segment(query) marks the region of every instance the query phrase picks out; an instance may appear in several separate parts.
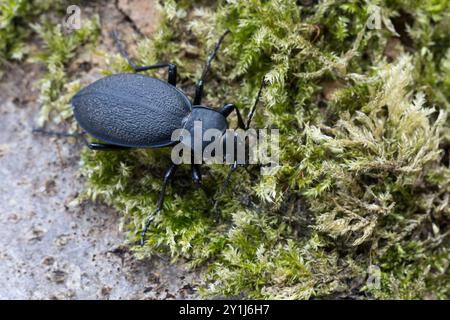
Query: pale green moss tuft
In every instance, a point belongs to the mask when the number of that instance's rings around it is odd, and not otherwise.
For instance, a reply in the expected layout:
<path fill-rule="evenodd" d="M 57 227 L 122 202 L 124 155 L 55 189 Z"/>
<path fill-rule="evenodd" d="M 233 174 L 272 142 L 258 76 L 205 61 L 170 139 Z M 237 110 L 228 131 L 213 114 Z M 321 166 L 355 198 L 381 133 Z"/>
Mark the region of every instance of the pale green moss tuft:
<path fill-rule="evenodd" d="M 67 65 L 85 43 L 95 43 L 98 35 L 100 25 L 98 16 L 94 15 L 88 20 L 84 21 L 81 28 L 70 33 L 64 35 L 61 24 L 54 24 L 50 22 L 32 25 L 34 30 L 44 43 L 44 50 L 34 58 L 45 63 L 47 68 L 47 72 L 43 79 L 39 80 L 40 94 L 38 101 L 41 105 L 41 112 L 39 120 L 39 125 L 43 125 L 50 117 L 53 122 L 59 123 L 72 117 L 72 111 L 70 105 L 70 100 L 75 93 L 81 89 L 79 81 L 77 80 L 70 81 L 67 72 Z"/>

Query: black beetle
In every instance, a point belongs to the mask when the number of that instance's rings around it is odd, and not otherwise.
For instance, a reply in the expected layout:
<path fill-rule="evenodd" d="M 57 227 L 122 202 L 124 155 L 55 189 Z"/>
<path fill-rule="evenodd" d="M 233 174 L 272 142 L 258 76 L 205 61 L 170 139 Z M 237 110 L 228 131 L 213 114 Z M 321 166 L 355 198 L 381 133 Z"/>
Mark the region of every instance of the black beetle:
<path fill-rule="evenodd" d="M 182 128 L 192 131 L 194 121 L 202 121 L 205 130 L 212 128 L 219 129 L 224 133 L 228 126 L 227 117 L 235 110 L 239 128 L 248 129 L 263 87 L 263 81 L 254 105 L 245 124 L 239 111 L 235 105 L 228 103 L 219 109 L 215 109 L 201 105 L 204 80 L 223 40 L 230 30 L 227 30 L 220 38 L 206 61 L 201 77 L 196 86 L 195 95 L 192 103 L 186 95 L 176 87 L 177 69 L 176 65 L 171 63 L 163 63 L 147 66 L 137 66 L 131 59 L 121 44 L 117 33 L 113 31 L 113 38 L 119 51 L 133 69 L 137 72 L 160 68 L 168 68 L 168 82 L 148 76 L 136 74 L 115 74 L 98 80 L 79 91 L 71 100 L 74 116 L 80 127 L 93 137 L 105 143 L 86 143 L 90 149 L 103 151 L 120 150 L 135 148 L 155 148 L 172 146 L 180 142 L 171 140 L 173 131 Z M 156 209 L 148 219 L 141 234 L 141 245 L 143 245 L 146 231 L 154 217 L 162 208 L 167 184 L 175 173 L 177 166 L 172 163 L 165 173 Z M 198 164 L 192 164 L 192 178 L 197 185 L 201 185 L 201 173 Z M 238 167 L 235 161 L 231 166 L 222 188 L 226 186 L 231 174 Z M 213 207 L 217 209 L 217 200 Z"/>

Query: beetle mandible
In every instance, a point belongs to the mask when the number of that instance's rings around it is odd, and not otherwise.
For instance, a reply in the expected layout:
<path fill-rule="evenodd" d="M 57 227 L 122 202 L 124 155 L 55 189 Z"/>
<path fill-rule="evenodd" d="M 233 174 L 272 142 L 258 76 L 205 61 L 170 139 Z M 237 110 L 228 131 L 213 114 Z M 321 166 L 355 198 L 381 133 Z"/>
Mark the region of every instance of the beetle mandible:
<path fill-rule="evenodd" d="M 176 87 L 177 79 L 177 66 L 172 63 L 162 63 L 146 66 L 139 66 L 135 64 L 120 42 L 118 33 L 114 30 L 112 34 L 116 46 L 123 57 L 136 73 L 122 73 L 108 76 L 98 80 L 79 91 L 71 100 L 74 116 L 80 127 L 90 135 L 105 143 L 89 143 L 85 140 L 88 147 L 93 150 L 103 151 L 124 150 L 135 148 L 156 148 L 172 146 L 180 142 L 171 140 L 173 131 L 182 128 L 192 131 L 194 121 L 202 121 L 204 130 L 212 128 L 217 129 L 224 133 L 228 127 L 227 117 L 235 110 L 238 122 L 238 127 L 244 130 L 248 129 L 264 84 L 263 80 L 254 104 L 245 123 L 237 107 L 231 103 L 226 103 L 220 109 L 216 109 L 202 105 L 202 101 L 204 82 L 213 61 L 225 37 L 230 31 L 226 30 L 215 45 L 206 62 L 200 78 L 196 85 L 194 98 L 192 102 L 181 90 Z M 141 233 L 140 244 L 144 244 L 146 232 L 155 216 L 162 208 L 167 186 L 178 166 L 172 163 L 165 172 L 157 204 L 153 213 L 149 216 Z M 149 76 L 137 73 L 157 68 L 168 68 L 168 82 Z M 198 187 L 201 183 L 201 172 L 198 164 L 191 164 L 191 177 Z M 221 190 L 226 187 L 232 173 L 237 169 L 236 161 L 231 165 Z M 217 209 L 217 199 L 213 208 Z"/>

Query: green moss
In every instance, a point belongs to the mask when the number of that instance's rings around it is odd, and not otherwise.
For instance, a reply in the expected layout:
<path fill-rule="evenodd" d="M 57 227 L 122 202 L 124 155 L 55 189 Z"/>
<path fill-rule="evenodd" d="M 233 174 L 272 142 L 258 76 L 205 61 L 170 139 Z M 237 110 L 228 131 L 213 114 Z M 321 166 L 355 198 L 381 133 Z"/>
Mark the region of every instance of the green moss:
<path fill-rule="evenodd" d="M 38 83 L 40 90 L 39 102 L 41 105 L 41 115 L 38 123 L 42 125 L 49 120 L 50 114 L 52 121 L 58 123 L 68 119 L 73 115 L 69 103 L 72 96 L 81 89 L 80 85 L 78 80 L 70 81 L 70 77 L 67 72 L 67 65 L 80 49 L 89 50 L 88 46 L 83 45 L 95 43 L 100 30 L 99 17 L 94 15 L 88 20 L 84 21 L 81 28 L 73 31 L 67 34 L 63 32 L 61 24 L 55 24 L 49 21 L 32 25 L 34 30 L 44 43 L 43 50 L 35 55 L 33 59 L 46 64 L 47 72 L 43 78 Z"/>
<path fill-rule="evenodd" d="M 51 1 L 45 0 L 24 1 L 20 0 L 0 0 L 0 76 L 5 61 L 18 62 L 22 61 L 29 55 L 29 62 L 40 62 L 46 65 L 47 73 L 38 83 L 40 94 L 38 103 L 42 106 L 39 124 L 42 125 L 48 120 L 51 112 L 52 121 L 59 122 L 69 119 L 72 114 L 69 104 L 70 98 L 81 88 L 77 80 L 71 81 L 66 69 L 69 62 L 76 54 L 84 44 L 95 43 L 99 32 L 99 17 L 95 15 L 83 22 L 81 29 L 70 32 L 64 31 L 61 24 L 68 2 L 64 0 Z M 32 43 L 39 47 L 32 50 Z M 83 47 L 86 51 L 89 47 Z"/>
<path fill-rule="evenodd" d="M 36 0 L 32 1 L 28 0 L 0 0 L 0 67 L 5 61 L 10 60 L 21 61 L 30 51 L 28 44 L 30 40 L 31 31 L 30 24 L 34 21 L 38 20 L 41 14 L 51 8 L 56 12 L 61 11 L 63 0 L 56 1 Z"/>
<path fill-rule="evenodd" d="M 191 188 L 189 168 L 182 168 L 168 191 L 163 212 L 157 216 L 148 233 L 145 247 L 134 247 L 140 257 L 160 253 L 170 255 L 174 261 L 183 257 L 194 267 L 203 267 L 206 284 L 201 292 L 206 296 L 244 296 L 254 298 L 306 299 L 313 297 L 446 298 L 450 296 L 448 206 L 450 187 L 448 153 L 450 128 L 447 116 L 450 83 L 449 14 L 444 1 L 377 1 L 380 10 L 375 12 L 382 23 L 380 29 L 370 29 L 367 22 L 375 10 L 364 1 L 323 1 L 308 6 L 287 0 L 245 0 L 193 6 L 190 1 L 166 1 L 165 19 L 158 33 L 148 39 L 140 39 L 138 61 L 144 65 L 168 60 L 179 65 L 180 87 L 191 95 L 209 50 L 226 28 L 232 30 L 215 62 L 206 89 L 206 104 L 218 108 L 223 102 L 235 102 L 245 111 L 249 110 L 264 75 L 268 81 L 254 124 L 255 128 L 280 128 L 280 166 L 273 176 L 254 176 L 241 169 L 233 178 L 231 190 L 221 196 L 221 216 L 212 213 L 210 200 L 219 189 L 226 171 L 222 165 L 204 168 L 204 191 Z M 106 201 L 123 213 L 122 226 L 133 245 L 147 218 L 155 208 L 164 169 L 170 161 L 168 150 L 138 150 L 129 152 L 105 153 L 84 150 L 82 172 L 88 179 L 85 196 Z M 110 72 L 131 71 L 118 54 L 109 54 Z M 366 284 L 372 265 L 379 267 L 380 287 Z M 61 38 L 65 62 L 74 50 Z M 69 98 L 63 98 L 56 103 L 64 107 L 45 108 L 64 112 Z M 60 90 L 67 79 L 63 76 L 50 82 Z M 56 99 L 44 90 L 41 97 L 51 105 Z M 49 43 L 59 47 L 58 41 L 42 36 Z M 159 77 L 164 77 L 164 72 L 154 72 Z M 256 175 L 259 168 L 249 168 Z"/>

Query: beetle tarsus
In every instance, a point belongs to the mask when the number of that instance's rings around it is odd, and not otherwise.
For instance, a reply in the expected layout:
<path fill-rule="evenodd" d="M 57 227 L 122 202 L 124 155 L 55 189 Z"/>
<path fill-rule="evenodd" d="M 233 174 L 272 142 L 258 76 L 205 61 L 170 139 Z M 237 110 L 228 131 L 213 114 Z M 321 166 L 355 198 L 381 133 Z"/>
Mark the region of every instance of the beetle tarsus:
<path fill-rule="evenodd" d="M 155 210 L 149 217 L 147 220 L 143 230 L 142 229 L 140 242 L 141 246 L 143 246 L 145 242 L 145 235 L 148 229 L 156 214 L 160 211 L 161 211 L 163 206 L 166 190 L 167 185 L 173 176 L 177 168 L 177 165 L 173 164 L 166 170 L 166 171 L 164 175 L 163 182 L 160 193 L 156 209 Z"/>

